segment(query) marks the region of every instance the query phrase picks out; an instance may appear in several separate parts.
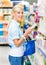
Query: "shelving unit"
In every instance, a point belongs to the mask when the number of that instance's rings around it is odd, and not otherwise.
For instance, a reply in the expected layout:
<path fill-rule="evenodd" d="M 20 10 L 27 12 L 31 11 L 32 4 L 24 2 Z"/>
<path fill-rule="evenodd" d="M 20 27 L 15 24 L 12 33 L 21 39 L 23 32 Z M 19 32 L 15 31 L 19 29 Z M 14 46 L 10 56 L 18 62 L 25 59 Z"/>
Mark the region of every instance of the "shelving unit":
<path fill-rule="evenodd" d="M 8 26 L 10 22 L 11 18 L 11 14 L 13 3 L 12 6 L 10 4 L 12 3 L 9 1 L 4 2 L 3 0 L 2 4 L 3 2 L 4 4 L 3 3 L 1 7 L 0 5 L 0 45 L 8 45 L 8 43 L 7 36 L 8 32 L 7 29 L 8 31 Z M 7 2 L 7 6 L 6 4 Z M 9 2 L 9 6 L 8 4 Z"/>
<path fill-rule="evenodd" d="M 34 50 L 36 50 L 35 54 L 30 56 L 28 56 L 31 63 L 31 65 L 46 65 L 46 39 L 45 41 L 42 37 L 42 39 L 38 38 L 41 40 L 37 40 L 35 44 L 36 46 L 35 45 L 36 49 Z M 29 36 L 33 39 L 30 34 Z M 34 58 L 32 58 L 33 55 Z M 38 41 L 39 41 L 39 42 L 38 43 Z M 32 61 L 32 59 L 33 59 L 33 60 Z"/>
<path fill-rule="evenodd" d="M 32 59 L 30 55 L 29 58 L 31 63 L 32 63 L 32 65 L 35 65 L 36 64 L 36 65 L 46 65 L 46 40 L 45 41 L 43 36 L 45 35 L 46 36 L 46 30 L 45 29 L 46 29 L 46 15 L 45 16 L 46 12 L 42 12 L 44 10 L 46 11 L 45 9 L 40 8 L 39 12 L 43 14 L 38 15 L 41 16 L 40 22 L 39 25 L 41 25 L 39 26 L 39 30 L 38 31 L 41 32 L 42 34 L 44 34 L 44 35 L 38 37 L 41 37 L 41 38 L 37 39 L 38 41 L 36 42 L 36 52 L 33 59 L 33 62 L 32 62 Z M 41 3 L 39 7 L 42 7 L 42 6 L 44 7 L 41 1 Z M 40 1 L 40 0 L 37 0 Z M 44 17 L 42 18 L 42 17 Z M 46 6 L 45 6 L 46 7 Z M 45 33 L 45 34 L 44 33 Z"/>
<path fill-rule="evenodd" d="M 40 52 L 44 57 L 45 59 L 46 57 L 46 53 L 44 49 L 42 48 L 38 48 Z"/>

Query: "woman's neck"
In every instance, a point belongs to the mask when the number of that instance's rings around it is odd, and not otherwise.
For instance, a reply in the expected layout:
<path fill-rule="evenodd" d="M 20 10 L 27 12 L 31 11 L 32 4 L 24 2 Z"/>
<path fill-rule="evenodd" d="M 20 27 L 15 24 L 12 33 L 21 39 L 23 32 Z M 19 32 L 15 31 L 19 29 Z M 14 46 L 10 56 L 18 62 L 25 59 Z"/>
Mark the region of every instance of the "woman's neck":
<path fill-rule="evenodd" d="M 21 23 L 15 18 L 12 19 L 16 21 L 19 23 Z"/>

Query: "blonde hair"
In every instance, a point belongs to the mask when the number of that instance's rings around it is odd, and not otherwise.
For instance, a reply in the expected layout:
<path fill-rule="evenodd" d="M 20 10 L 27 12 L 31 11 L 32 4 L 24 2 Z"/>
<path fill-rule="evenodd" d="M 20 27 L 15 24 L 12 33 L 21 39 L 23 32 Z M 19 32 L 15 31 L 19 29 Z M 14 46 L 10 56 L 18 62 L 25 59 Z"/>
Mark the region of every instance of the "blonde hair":
<path fill-rule="evenodd" d="M 16 5 L 15 5 L 12 10 L 14 12 L 19 9 L 19 8 L 23 10 L 24 9 L 24 5 L 20 3 Z"/>

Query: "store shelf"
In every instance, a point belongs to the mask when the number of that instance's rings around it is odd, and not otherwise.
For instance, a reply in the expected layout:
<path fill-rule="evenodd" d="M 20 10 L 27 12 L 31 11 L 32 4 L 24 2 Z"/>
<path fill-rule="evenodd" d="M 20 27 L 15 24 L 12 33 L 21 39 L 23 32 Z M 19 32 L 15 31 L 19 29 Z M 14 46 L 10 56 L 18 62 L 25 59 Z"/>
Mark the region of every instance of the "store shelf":
<path fill-rule="evenodd" d="M 0 9 L 12 9 L 14 7 L 0 7 Z"/>
<path fill-rule="evenodd" d="M 8 43 L 4 44 L 5 43 L 1 44 L 0 45 L 1 46 L 9 46 L 9 44 Z"/>
<path fill-rule="evenodd" d="M 46 58 L 46 53 L 43 48 L 38 48 L 42 55 Z"/>
<path fill-rule="evenodd" d="M 10 14 L 6 14 L 8 13 L 4 14 L 4 16 L 10 16 Z"/>

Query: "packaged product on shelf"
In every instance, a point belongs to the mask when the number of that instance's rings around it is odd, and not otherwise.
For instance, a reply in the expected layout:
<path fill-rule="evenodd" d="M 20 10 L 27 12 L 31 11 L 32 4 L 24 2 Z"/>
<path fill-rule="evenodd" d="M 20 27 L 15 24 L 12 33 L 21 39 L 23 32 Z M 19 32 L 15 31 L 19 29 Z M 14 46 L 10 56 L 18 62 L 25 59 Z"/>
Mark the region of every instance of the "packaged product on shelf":
<path fill-rule="evenodd" d="M 30 13 L 30 15 L 28 17 L 28 19 L 31 25 L 33 25 L 35 22 L 35 13 L 34 12 Z"/>
<path fill-rule="evenodd" d="M 8 32 L 6 31 L 4 31 L 4 36 L 7 36 L 8 34 Z"/>
<path fill-rule="evenodd" d="M 0 37 L 0 44 L 3 40 L 2 37 Z"/>
<path fill-rule="evenodd" d="M 39 47 L 43 47 L 44 43 L 43 37 L 38 34 L 36 37 L 36 41 L 37 41 Z"/>
<path fill-rule="evenodd" d="M 30 57 L 33 63 L 34 59 L 34 55 L 31 55 Z"/>
<path fill-rule="evenodd" d="M 34 31 L 33 33 L 33 37 L 34 39 L 37 35 L 37 31 Z"/>
<path fill-rule="evenodd" d="M 3 36 L 4 34 L 4 32 L 2 31 L 0 31 L 0 36 Z"/>
<path fill-rule="evenodd" d="M 0 16 L 0 21 L 4 20 L 4 16 L 2 16 L 4 15 Z"/>
<path fill-rule="evenodd" d="M 7 21 L 11 21 L 12 17 L 13 16 L 8 16 L 8 18 L 9 20 Z"/>
<path fill-rule="evenodd" d="M 8 8 L 10 9 L 7 9 L 7 13 L 10 15 L 12 10 L 13 9 Z"/>
<path fill-rule="evenodd" d="M 41 17 L 40 20 L 38 30 L 40 32 L 44 35 L 46 35 L 46 29 L 45 31 L 46 27 L 46 21 L 45 23 L 44 18 L 42 19 Z"/>
<path fill-rule="evenodd" d="M 2 9 L 0 9 L 0 17 L 2 14 Z"/>
<path fill-rule="evenodd" d="M 4 16 L 4 20 L 6 21 L 9 20 L 9 16 Z"/>
<path fill-rule="evenodd" d="M 3 9 L 3 14 L 7 14 L 7 9 Z"/>
<path fill-rule="evenodd" d="M 37 65 L 44 65 L 43 57 L 38 51 L 35 56 L 34 60 L 36 64 Z"/>
<path fill-rule="evenodd" d="M 8 23 L 3 23 L 3 28 L 7 28 L 8 27 Z"/>
<path fill-rule="evenodd" d="M 7 37 L 2 36 L 1 38 L 0 36 L 0 42 L 1 44 L 9 42 L 7 41 Z"/>
<path fill-rule="evenodd" d="M 10 7 L 11 6 L 11 2 L 7 0 L 8 1 L 4 0 L 6 1 L 1 1 L 3 2 L 2 7 Z"/>
<path fill-rule="evenodd" d="M 43 61 L 44 59 L 44 65 L 46 65 L 46 59 L 44 57 Z"/>
<path fill-rule="evenodd" d="M 1 28 L 3 28 L 3 24 L 1 22 L 0 27 Z"/>
<path fill-rule="evenodd" d="M 46 40 L 44 40 L 44 43 L 43 48 L 46 53 Z"/>
<path fill-rule="evenodd" d="M 0 8 L 2 5 L 2 1 L 0 1 Z"/>

